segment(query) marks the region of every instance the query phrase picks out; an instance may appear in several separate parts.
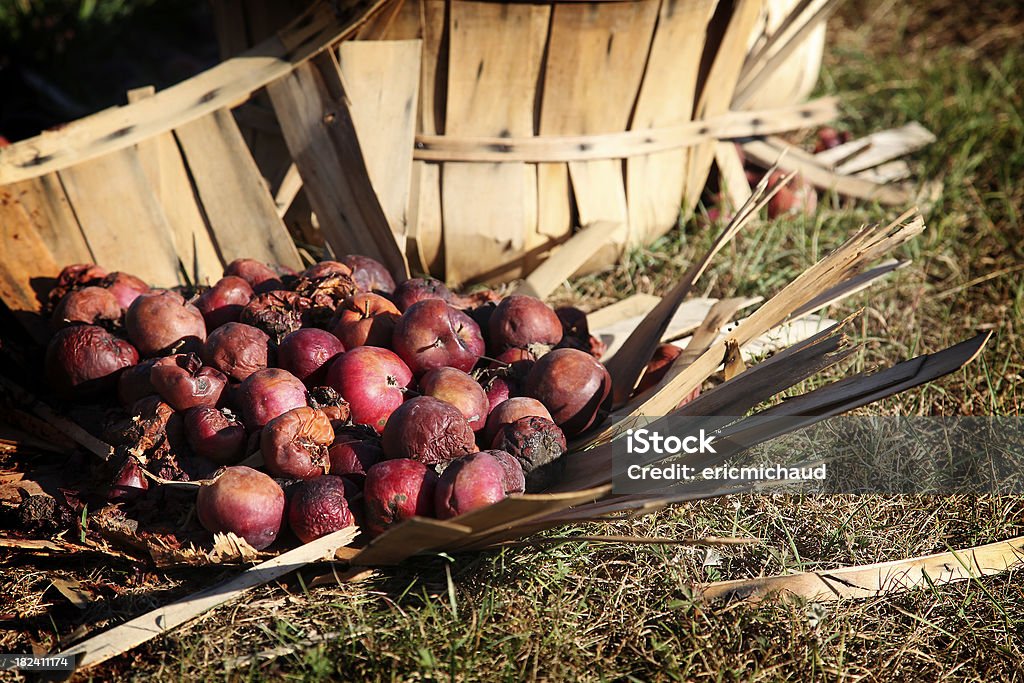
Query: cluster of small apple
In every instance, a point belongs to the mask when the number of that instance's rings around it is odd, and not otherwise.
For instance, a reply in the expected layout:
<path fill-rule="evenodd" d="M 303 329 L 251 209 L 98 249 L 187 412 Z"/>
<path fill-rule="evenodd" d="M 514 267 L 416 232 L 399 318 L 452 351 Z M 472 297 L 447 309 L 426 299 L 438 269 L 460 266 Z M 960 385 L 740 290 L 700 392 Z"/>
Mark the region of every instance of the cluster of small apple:
<path fill-rule="evenodd" d="M 536 298 L 484 290 L 462 297 L 432 278 L 410 278 L 397 285 L 382 264 L 361 255 L 320 262 L 298 274 L 245 258 L 230 263 L 219 281 L 186 299 L 180 291 L 152 289 L 139 278 L 85 263 L 64 268 L 51 295 L 53 335 L 45 357 L 45 372 L 53 392 L 70 400 L 115 401 L 120 407 L 104 427 L 103 437 L 118 449 L 117 468 L 108 498 L 135 501 L 146 496 L 153 480 L 204 480 L 197 497 L 198 519 L 209 532 L 234 532 L 259 550 L 273 544 L 285 522 L 303 543 L 356 522 L 373 535 L 415 515 L 448 519 L 489 505 L 513 494 L 545 490 L 560 476 L 567 440 L 599 424 L 610 406 L 611 378 L 598 359 L 604 346 L 588 333 L 586 316 L 574 307 L 555 310 Z"/>

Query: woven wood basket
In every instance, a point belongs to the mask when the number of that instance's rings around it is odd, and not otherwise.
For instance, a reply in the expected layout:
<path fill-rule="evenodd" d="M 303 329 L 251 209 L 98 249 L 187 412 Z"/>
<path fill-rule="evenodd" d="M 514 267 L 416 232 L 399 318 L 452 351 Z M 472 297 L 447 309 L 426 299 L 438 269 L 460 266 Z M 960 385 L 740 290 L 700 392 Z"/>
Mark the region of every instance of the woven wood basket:
<path fill-rule="evenodd" d="M 619 257 L 625 245 L 652 239 L 676 223 L 681 203 L 693 205 L 726 138 L 813 125 L 834 116 L 835 102 L 822 101 L 755 112 L 729 111 L 735 98 L 753 96 L 826 14 L 829 1 L 801 2 L 767 41 L 762 0 L 665 2 L 519 3 L 363 0 L 315 5 L 270 38 L 191 79 L 157 93 L 145 88 L 129 94 L 129 104 L 106 110 L 0 151 L 0 296 L 15 313 L 39 310 L 39 294 L 63 264 L 90 261 L 135 274 L 158 286 L 217 280 L 225 263 L 244 255 L 297 268 L 303 263 L 283 219 L 298 192 L 315 212 L 318 235 L 338 253 L 363 253 L 379 258 L 397 273 L 428 271 L 454 282 L 506 280 L 526 274 L 579 226 L 608 225 L 605 245 L 585 267 L 605 266 Z M 278 170 L 269 173 L 266 149 L 253 148 L 254 130 L 276 140 Z M 751 48 L 760 61 L 746 59 Z"/>

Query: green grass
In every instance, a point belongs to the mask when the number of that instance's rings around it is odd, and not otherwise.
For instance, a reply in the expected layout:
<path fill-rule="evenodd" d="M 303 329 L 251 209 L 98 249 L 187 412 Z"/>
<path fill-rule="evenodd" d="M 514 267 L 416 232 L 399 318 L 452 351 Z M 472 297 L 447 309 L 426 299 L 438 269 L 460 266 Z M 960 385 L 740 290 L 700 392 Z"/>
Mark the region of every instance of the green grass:
<path fill-rule="evenodd" d="M 97 679 L 218 680 L 700 680 L 704 681 L 1021 680 L 1024 657 L 1024 582 L 1021 572 L 872 600 L 816 605 L 786 602 L 713 606 L 693 600 L 694 583 L 890 560 L 1024 535 L 1024 502 L 1013 497 L 740 496 L 677 507 L 650 517 L 582 530 L 647 535 L 751 535 L 763 540 L 758 546 L 722 550 L 571 543 L 555 547 L 424 558 L 358 583 L 307 588 L 315 573 L 258 589 L 244 602 L 223 607 L 96 670 Z M 941 348 L 988 329 L 996 333 L 982 357 L 959 373 L 862 411 L 895 414 L 1020 414 L 1024 288 L 1021 217 L 1024 195 L 1024 127 L 1021 88 L 1024 54 L 1011 28 L 1024 22 L 1024 14 L 1014 4 L 961 6 L 945 2 L 905 9 L 900 3 L 850 2 L 833 23 L 820 92 L 843 94 L 846 121 L 857 135 L 916 120 L 937 134 L 939 140 L 914 158 L 919 176 L 943 181 L 942 197 L 926 212 L 928 231 L 901 253 L 914 263 L 879 286 L 829 311 L 835 317 L 865 308 L 857 337 L 864 349 L 847 366 L 801 387 Z M 863 223 L 890 220 L 898 211 L 876 206 L 840 203 L 833 198 L 816 217 L 755 226 L 739 237 L 702 280 L 698 289 L 712 295 L 770 295 Z M 559 300 L 594 307 L 635 292 L 661 293 L 710 242 L 711 232 L 690 224 L 631 256 L 614 272 L 583 278 L 557 293 Z M 69 620 L 101 627 L 145 610 L 146 592 L 139 587 L 136 600 Z M 23 651 L 28 634 L 41 643 L 63 635 L 41 620 L 32 634 L 0 632 L 0 650 Z M 20 575 L 21 589 L 45 586 L 45 575 Z M 176 576 L 171 593 L 195 589 Z M 94 570 L 109 579 L 113 568 Z"/>

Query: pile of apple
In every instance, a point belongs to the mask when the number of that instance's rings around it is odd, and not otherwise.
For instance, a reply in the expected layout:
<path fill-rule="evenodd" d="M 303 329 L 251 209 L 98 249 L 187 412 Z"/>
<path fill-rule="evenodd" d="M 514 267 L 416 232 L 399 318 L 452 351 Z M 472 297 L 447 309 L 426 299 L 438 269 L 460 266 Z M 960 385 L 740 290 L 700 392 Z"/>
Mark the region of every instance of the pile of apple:
<path fill-rule="evenodd" d="M 259 550 L 273 543 L 286 523 L 303 543 L 356 522 L 373 536 L 414 515 L 447 519 L 490 505 L 510 495 L 545 490 L 560 476 L 567 440 L 600 424 L 609 408 L 612 381 L 598 358 L 602 345 L 588 333 L 585 315 L 573 307 L 556 311 L 538 299 L 514 294 L 503 298 L 488 290 L 468 296 L 455 295 L 436 279 L 412 277 L 397 285 L 382 264 L 361 255 L 323 261 L 298 274 L 244 258 L 230 263 L 221 280 L 186 299 L 179 291 L 152 289 L 138 278 L 87 264 L 65 267 L 51 295 L 53 335 L 46 352 L 45 371 L 51 390 L 67 400 L 117 403 L 122 419 L 111 437 L 120 455 L 109 496 L 113 499 L 145 497 L 153 477 L 204 480 L 197 497 L 198 519 L 209 532 L 234 532 Z"/>

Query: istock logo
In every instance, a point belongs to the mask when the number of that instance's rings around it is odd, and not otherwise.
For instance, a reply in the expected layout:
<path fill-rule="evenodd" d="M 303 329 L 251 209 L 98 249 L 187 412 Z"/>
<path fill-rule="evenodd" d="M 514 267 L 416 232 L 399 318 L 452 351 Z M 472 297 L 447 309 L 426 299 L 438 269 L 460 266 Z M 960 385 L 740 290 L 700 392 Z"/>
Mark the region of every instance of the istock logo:
<path fill-rule="evenodd" d="M 682 453 L 689 454 L 713 454 L 717 453 L 713 446 L 715 436 L 706 434 L 705 429 L 700 429 L 698 434 L 685 436 L 681 438 L 673 435 L 665 437 L 658 433 L 644 428 L 627 430 L 627 454 L 653 454 L 674 455 Z"/>

